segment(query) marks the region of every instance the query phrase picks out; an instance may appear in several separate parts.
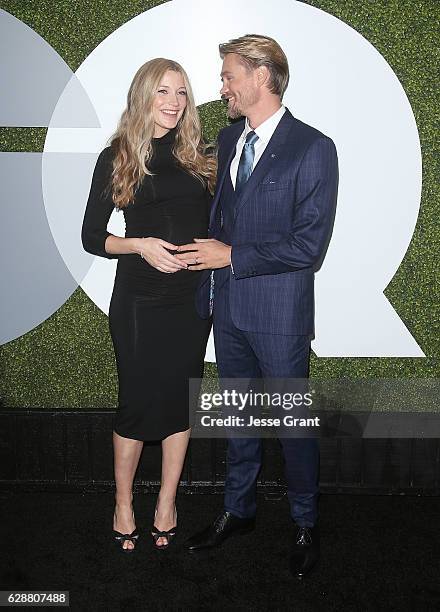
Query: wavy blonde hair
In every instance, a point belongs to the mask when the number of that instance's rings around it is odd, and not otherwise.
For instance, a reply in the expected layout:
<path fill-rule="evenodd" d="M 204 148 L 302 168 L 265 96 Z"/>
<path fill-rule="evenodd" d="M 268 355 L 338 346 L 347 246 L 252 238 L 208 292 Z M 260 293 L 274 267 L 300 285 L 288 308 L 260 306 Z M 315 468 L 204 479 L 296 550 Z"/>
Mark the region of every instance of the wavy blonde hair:
<path fill-rule="evenodd" d="M 111 146 L 114 152 L 112 177 L 110 186 L 114 203 L 117 208 L 123 208 L 133 201 L 135 193 L 145 175 L 154 176 L 148 166 L 153 154 L 152 141 L 155 126 L 153 111 L 153 100 L 164 74 L 170 69 L 182 75 L 187 94 L 187 105 L 177 125 L 175 142 L 173 148 L 173 153 L 178 162 L 203 183 L 207 184 L 209 191 L 213 193 L 215 184 L 216 170 L 216 155 L 206 153 L 208 147 L 202 140 L 201 126 L 188 76 L 180 64 L 172 60 L 161 58 L 155 58 L 142 65 L 134 76 L 127 97 L 127 106 L 122 114 L 116 131 L 111 140 Z"/>

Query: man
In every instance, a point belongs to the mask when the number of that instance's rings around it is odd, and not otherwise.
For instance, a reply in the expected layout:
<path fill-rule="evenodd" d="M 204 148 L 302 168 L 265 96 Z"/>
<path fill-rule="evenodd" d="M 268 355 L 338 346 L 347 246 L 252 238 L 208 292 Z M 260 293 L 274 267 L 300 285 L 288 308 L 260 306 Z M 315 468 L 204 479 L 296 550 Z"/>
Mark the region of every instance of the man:
<path fill-rule="evenodd" d="M 211 213 L 209 239 L 196 239 L 194 244 L 181 246 L 178 256 L 195 270 L 206 270 L 198 294 L 198 309 L 201 316 L 208 317 L 212 308 L 217 364 L 220 378 L 280 378 L 299 379 L 308 377 L 310 344 L 314 331 L 314 273 L 322 262 L 330 237 L 336 205 L 338 174 L 337 156 L 333 142 L 322 133 L 294 118 L 281 101 L 289 79 L 288 59 L 276 41 L 261 35 L 247 35 L 219 46 L 223 63 L 221 96 L 227 100 L 229 118 L 246 118 L 222 130 L 218 139 L 218 180 Z M 296 525 L 290 565 L 293 575 L 301 579 L 316 563 L 319 553 L 319 539 L 317 521 L 319 447 L 317 437 L 282 437 L 280 441 L 283 450 L 288 493 L 292 517 Z M 211 525 L 188 540 L 187 549 L 195 551 L 217 546 L 232 534 L 251 531 L 256 511 L 256 479 L 261 466 L 261 438 L 228 439 L 224 510 Z"/>

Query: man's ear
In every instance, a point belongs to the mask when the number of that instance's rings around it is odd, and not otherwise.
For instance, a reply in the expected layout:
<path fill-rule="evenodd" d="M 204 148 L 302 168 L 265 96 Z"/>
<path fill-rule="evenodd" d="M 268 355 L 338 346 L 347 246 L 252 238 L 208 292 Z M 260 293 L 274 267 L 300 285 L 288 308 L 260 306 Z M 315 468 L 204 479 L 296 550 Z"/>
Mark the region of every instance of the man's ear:
<path fill-rule="evenodd" d="M 257 79 L 258 85 L 262 86 L 264 85 L 268 85 L 268 84 L 270 80 L 270 74 L 269 70 L 266 65 L 265 67 L 264 65 L 257 68 Z"/>

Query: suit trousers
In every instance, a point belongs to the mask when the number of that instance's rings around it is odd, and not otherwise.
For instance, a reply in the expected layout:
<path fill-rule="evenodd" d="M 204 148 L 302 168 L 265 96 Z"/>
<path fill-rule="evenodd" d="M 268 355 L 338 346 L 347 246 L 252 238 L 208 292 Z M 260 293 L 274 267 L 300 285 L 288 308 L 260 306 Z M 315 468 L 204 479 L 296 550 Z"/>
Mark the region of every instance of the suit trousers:
<path fill-rule="evenodd" d="M 284 378 L 306 379 L 308 375 L 311 336 L 277 335 L 244 331 L 235 327 L 230 314 L 229 297 L 229 284 L 236 281 L 232 278 L 225 281 L 227 270 L 221 270 L 216 276 L 223 283 L 216 283 L 214 304 L 213 323 L 217 365 L 220 379 L 230 379 L 237 378 L 254 380 Z M 279 437 L 284 456 L 288 498 L 292 517 L 299 527 L 312 527 L 316 523 L 318 515 L 319 477 L 319 439 L 314 437 Z M 262 442 L 260 437 L 251 437 L 241 438 L 228 436 L 227 469 L 224 509 L 241 518 L 255 517 L 256 512 L 256 480 L 262 464 Z"/>

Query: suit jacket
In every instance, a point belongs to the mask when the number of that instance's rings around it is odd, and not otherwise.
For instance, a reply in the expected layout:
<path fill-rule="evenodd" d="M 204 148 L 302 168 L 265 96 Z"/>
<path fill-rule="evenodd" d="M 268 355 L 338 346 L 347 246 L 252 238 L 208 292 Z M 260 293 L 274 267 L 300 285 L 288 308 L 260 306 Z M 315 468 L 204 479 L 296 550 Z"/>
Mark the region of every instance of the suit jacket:
<path fill-rule="evenodd" d="M 241 330 L 277 334 L 314 334 L 314 273 L 321 265 L 329 242 L 335 214 L 338 180 L 337 154 L 333 141 L 322 133 L 298 120 L 287 109 L 236 202 L 234 220 L 230 237 L 233 273 L 229 276 L 230 289 L 229 294 L 231 315 L 235 326 Z M 210 216 L 209 237 L 218 239 L 221 233 L 222 221 L 222 187 L 235 154 L 236 144 L 244 128 L 244 120 L 221 130 L 218 139 L 218 179 Z M 206 271 L 203 275 L 196 297 L 197 310 L 204 319 L 209 316 L 210 272 Z M 214 309 L 216 287 L 214 282 Z"/>

